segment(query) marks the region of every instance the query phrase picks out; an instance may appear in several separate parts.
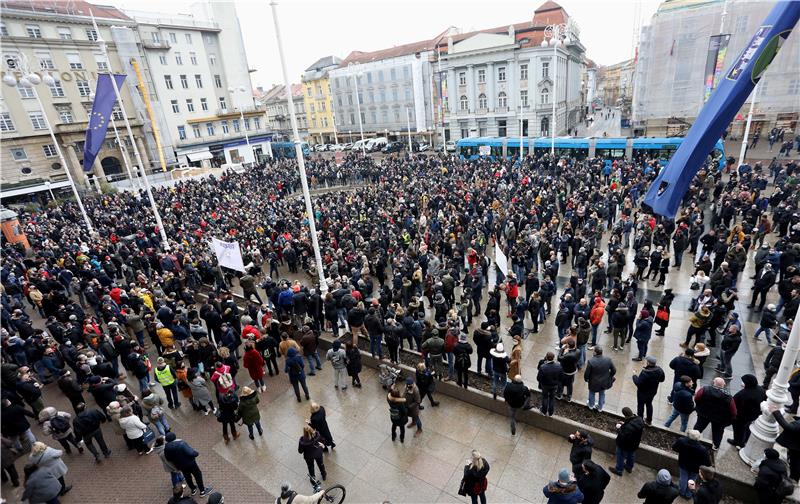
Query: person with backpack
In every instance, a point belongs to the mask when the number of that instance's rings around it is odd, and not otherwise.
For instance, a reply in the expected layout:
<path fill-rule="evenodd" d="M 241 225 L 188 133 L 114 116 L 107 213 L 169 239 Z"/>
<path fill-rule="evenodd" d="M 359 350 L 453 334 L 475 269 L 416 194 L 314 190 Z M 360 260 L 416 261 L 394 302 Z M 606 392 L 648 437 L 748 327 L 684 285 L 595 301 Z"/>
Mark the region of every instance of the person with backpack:
<path fill-rule="evenodd" d="M 468 342 L 466 333 L 460 333 L 459 335 L 458 342 L 453 349 L 453 353 L 455 357 L 454 365 L 456 373 L 456 379 L 457 385 L 467 389 L 469 380 L 469 370 L 471 366 L 471 360 L 470 356 L 473 352 L 473 348 Z"/>
<path fill-rule="evenodd" d="M 343 349 L 341 341 L 337 339 L 333 341 L 332 346 L 326 354 L 326 360 L 330 362 L 333 368 L 334 374 L 334 387 L 338 390 L 341 386 L 342 391 L 347 389 L 346 377 L 347 357 L 346 350 Z"/>
<path fill-rule="evenodd" d="M 53 407 L 46 407 L 38 415 L 39 422 L 42 424 L 42 428 L 45 435 L 49 435 L 55 440 L 59 442 L 67 454 L 72 454 L 70 445 L 74 446 L 80 454 L 84 453 L 84 449 L 74 435 L 71 423 L 72 415 L 63 411 L 59 411 Z"/>
<path fill-rule="evenodd" d="M 397 431 L 399 427 L 400 442 L 404 444 L 405 432 L 405 424 L 408 418 L 408 411 L 406 405 L 406 399 L 397 388 L 392 387 L 387 397 L 387 401 L 389 405 L 389 409 L 391 424 L 392 441 L 394 442 L 397 438 Z"/>
<path fill-rule="evenodd" d="M 234 380 L 232 375 L 230 366 L 225 365 L 221 361 L 217 361 L 214 367 L 214 371 L 210 379 L 215 386 L 218 402 L 220 397 L 226 394 L 235 388 Z"/>
<path fill-rule="evenodd" d="M 288 349 L 286 356 L 284 372 L 288 374 L 290 382 L 294 390 L 296 396 L 297 402 L 301 402 L 300 393 L 300 387 L 302 386 L 306 400 L 310 400 L 309 392 L 306 383 L 306 378 L 304 370 L 304 358 L 299 354 L 298 350 L 292 347 Z"/>

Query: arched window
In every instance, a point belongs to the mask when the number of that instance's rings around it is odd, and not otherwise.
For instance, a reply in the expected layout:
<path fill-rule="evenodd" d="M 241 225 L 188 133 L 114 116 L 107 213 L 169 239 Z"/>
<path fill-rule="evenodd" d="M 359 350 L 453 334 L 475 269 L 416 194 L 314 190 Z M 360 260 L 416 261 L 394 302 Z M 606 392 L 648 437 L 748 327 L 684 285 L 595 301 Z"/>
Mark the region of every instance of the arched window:
<path fill-rule="evenodd" d="M 541 103 L 545 104 L 549 102 L 550 98 L 549 97 L 549 89 L 545 88 L 543 88 L 541 92 Z"/>
<path fill-rule="evenodd" d="M 460 110 L 465 111 L 469 110 L 468 109 L 468 99 L 466 95 L 462 95 L 460 98 Z"/>
<path fill-rule="evenodd" d="M 549 136 L 549 118 L 547 117 L 543 117 L 540 124 L 540 135 L 543 136 Z"/>
<path fill-rule="evenodd" d="M 481 109 L 487 109 L 487 98 L 485 94 L 481 93 L 479 96 L 479 104 L 478 108 Z"/>
<path fill-rule="evenodd" d="M 503 108 L 507 108 L 507 96 L 505 92 L 500 92 L 498 95 L 498 107 Z"/>

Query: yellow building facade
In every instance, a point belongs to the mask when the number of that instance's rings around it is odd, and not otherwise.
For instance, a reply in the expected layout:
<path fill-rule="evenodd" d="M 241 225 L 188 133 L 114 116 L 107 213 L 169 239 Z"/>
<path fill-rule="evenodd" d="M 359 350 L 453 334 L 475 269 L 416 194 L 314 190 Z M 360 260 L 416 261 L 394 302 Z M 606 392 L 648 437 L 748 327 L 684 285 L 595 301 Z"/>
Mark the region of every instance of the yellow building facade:
<path fill-rule="evenodd" d="M 341 60 L 332 55 L 319 60 L 306 69 L 302 77 L 303 95 L 306 111 L 309 136 L 308 141 L 313 144 L 324 143 L 335 143 L 335 119 L 328 75 L 329 70 L 339 67 Z"/>

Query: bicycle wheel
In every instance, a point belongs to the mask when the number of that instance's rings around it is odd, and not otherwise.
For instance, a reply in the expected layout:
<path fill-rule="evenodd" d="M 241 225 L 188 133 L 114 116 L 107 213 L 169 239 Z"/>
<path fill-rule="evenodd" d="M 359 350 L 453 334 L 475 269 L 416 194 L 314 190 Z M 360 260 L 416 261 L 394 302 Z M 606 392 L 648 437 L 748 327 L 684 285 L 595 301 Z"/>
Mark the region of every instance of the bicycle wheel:
<path fill-rule="evenodd" d="M 345 488 L 341 485 L 337 484 L 330 487 L 326 489 L 318 504 L 341 504 L 345 500 L 346 492 Z"/>

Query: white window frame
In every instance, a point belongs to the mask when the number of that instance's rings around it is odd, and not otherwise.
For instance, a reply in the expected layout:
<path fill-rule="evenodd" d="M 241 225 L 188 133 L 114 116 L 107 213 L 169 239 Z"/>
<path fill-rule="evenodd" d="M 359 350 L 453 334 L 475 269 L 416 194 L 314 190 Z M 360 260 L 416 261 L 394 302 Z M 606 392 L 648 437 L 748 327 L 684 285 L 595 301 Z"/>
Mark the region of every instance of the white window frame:
<path fill-rule="evenodd" d="M 169 36 L 171 44 L 172 43 L 177 43 L 177 36 L 175 32 L 169 32 Z"/>
<path fill-rule="evenodd" d="M 208 136 L 214 136 L 215 134 L 214 122 L 209 122 L 207 123 L 206 124 L 207 132 Z"/>
<path fill-rule="evenodd" d="M 34 38 L 39 39 L 43 38 L 40 26 L 35 24 L 26 25 L 26 31 L 29 38 Z"/>
<path fill-rule="evenodd" d="M 55 65 L 51 54 L 42 52 L 36 54 L 39 64 L 40 68 L 46 70 L 51 70 L 55 69 Z"/>
<path fill-rule="evenodd" d="M 198 89 L 203 89 L 202 76 L 201 74 L 196 74 L 194 75 L 195 79 L 195 82 Z"/>
<path fill-rule="evenodd" d="M 459 101 L 459 110 L 463 111 L 467 111 L 469 106 L 468 97 L 465 95 L 461 95 Z"/>
<path fill-rule="evenodd" d="M 73 114 L 71 110 L 65 109 L 58 111 L 59 117 L 62 124 L 70 124 L 75 122 Z"/>
<path fill-rule="evenodd" d="M 33 111 L 28 113 L 28 115 L 34 130 L 43 130 L 47 129 L 47 122 L 44 115 L 41 111 Z"/>
<path fill-rule="evenodd" d="M 57 30 L 59 37 L 59 39 L 64 40 L 73 40 L 71 28 L 69 27 L 58 27 Z"/>
<path fill-rule="evenodd" d="M 9 112 L 0 112 L 0 132 L 11 132 L 16 131 L 16 129 Z"/>
<path fill-rule="evenodd" d="M 186 102 L 187 112 L 194 112 L 194 106 L 193 99 L 186 99 Z"/>
<path fill-rule="evenodd" d="M 187 75 L 183 74 L 179 75 L 179 77 L 181 84 L 181 88 L 184 89 L 189 89 L 188 80 L 188 79 Z"/>
<path fill-rule="evenodd" d="M 461 86 L 465 86 L 467 81 L 466 76 L 466 72 L 459 72 L 458 77 L 460 87 Z"/>
<path fill-rule="evenodd" d="M 178 126 L 177 126 L 179 138 L 179 140 L 185 140 L 187 139 L 187 135 L 185 127 L 186 126 L 180 125 Z"/>
<path fill-rule="evenodd" d="M 164 75 L 164 79 L 166 88 L 170 90 L 174 89 L 174 84 L 171 78 L 171 75 Z"/>
<path fill-rule="evenodd" d="M 202 136 L 199 124 L 193 124 L 192 127 L 193 134 L 194 138 L 202 138 Z"/>
<path fill-rule="evenodd" d="M 17 86 L 18 91 L 20 95 L 21 99 L 34 99 L 35 97 L 35 93 L 33 87 L 29 87 Z"/>
<path fill-rule="evenodd" d="M 504 91 L 500 91 L 498 94 L 497 99 L 497 104 L 498 108 L 508 108 L 508 99 L 507 95 Z"/>
<path fill-rule="evenodd" d="M 160 64 L 165 65 L 167 65 L 168 64 L 166 55 L 162 55 L 164 54 L 160 55 L 159 56 L 159 60 Z"/>
<path fill-rule="evenodd" d="M 500 82 L 505 82 L 506 80 L 506 67 L 504 66 L 500 66 L 502 67 L 498 67 L 497 77 L 497 81 Z"/>
<path fill-rule="evenodd" d="M 46 144 L 42 146 L 43 153 L 46 159 L 47 158 L 53 158 L 58 156 L 58 154 L 56 148 L 54 144 Z"/>
<path fill-rule="evenodd" d="M 78 89 L 79 93 L 81 97 L 89 97 L 91 94 L 91 87 L 88 81 L 76 80 L 76 85 Z"/>
<path fill-rule="evenodd" d="M 229 129 L 228 122 L 226 121 L 221 121 L 221 125 L 222 133 L 226 135 L 229 134 Z"/>
<path fill-rule="evenodd" d="M 192 44 L 192 38 L 191 33 L 185 33 L 185 39 L 187 44 Z"/>
<path fill-rule="evenodd" d="M 206 111 L 208 111 L 208 103 L 206 98 L 200 98 L 200 102 L 201 110 Z"/>
<path fill-rule="evenodd" d="M 180 113 L 180 110 L 178 100 L 171 100 L 170 102 L 173 113 L 178 114 Z"/>
<path fill-rule="evenodd" d="M 183 63 L 182 56 L 180 52 L 176 52 L 174 53 L 176 64 L 180 66 L 184 64 Z"/>
<path fill-rule="evenodd" d="M 189 55 L 191 64 L 195 66 L 199 64 L 198 63 L 197 56 L 195 52 L 189 52 Z"/>
<path fill-rule="evenodd" d="M 80 70 L 84 69 L 82 61 L 79 54 L 75 53 L 68 53 L 66 54 L 70 70 Z"/>
<path fill-rule="evenodd" d="M 98 41 L 99 37 L 97 31 L 94 30 L 94 28 L 86 28 L 85 31 L 88 40 L 94 42 Z"/>
<path fill-rule="evenodd" d="M 53 85 L 48 86 L 50 90 L 52 98 L 60 98 L 65 97 L 65 93 L 62 85 L 60 80 L 55 79 Z"/>
<path fill-rule="evenodd" d="M 521 64 L 520 67 L 520 80 L 527 80 L 528 78 L 528 64 Z"/>
<path fill-rule="evenodd" d="M 478 83 L 485 83 L 486 81 L 486 70 L 484 69 L 478 69 L 477 74 L 477 79 Z"/>

